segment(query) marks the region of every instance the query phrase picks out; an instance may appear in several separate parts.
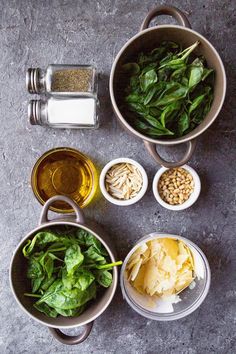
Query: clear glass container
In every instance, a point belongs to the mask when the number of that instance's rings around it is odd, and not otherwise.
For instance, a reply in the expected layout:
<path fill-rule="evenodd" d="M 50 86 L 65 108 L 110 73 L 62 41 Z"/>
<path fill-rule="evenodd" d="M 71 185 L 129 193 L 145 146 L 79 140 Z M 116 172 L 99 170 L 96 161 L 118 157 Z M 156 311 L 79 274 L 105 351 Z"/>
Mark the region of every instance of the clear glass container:
<path fill-rule="evenodd" d="M 28 92 L 32 94 L 37 93 L 45 93 L 50 95 L 63 96 L 81 96 L 90 94 L 93 95 L 97 95 L 97 79 L 96 68 L 91 65 L 72 65 L 50 64 L 46 70 L 39 68 L 28 68 L 26 75 L 26 85 Z"/>
<path fill-rule="evenodd" d="M 33 192 L 36 197 L 43 206 L 47 200 L 56 195 L 62 195 L 67 196 L 73 200 L 82 208 L 86 207 L 92 200 L 96 194 L 98 183 L 98 177 L 96 168 L 91 159 L 76 149 L 65 147 L 53 149 L 44 153 L 34 165 L 31 176 L 31 184 Z M 50 210 L 61 213 L 70 213 L 74 212 L 73 208 L 67 206 L 69 205 L 62 201 L 57 201 L 50 208 Z"/>
<path fill-rule="evenodd" d="M 94 97 L 82 96 L 84 97 L 51 97 L 47 99 L 43 100 L 30 100 L 28 107 L 28 118 L 31 124 L 34 125 L 49 126 L 53 128 L 72 128 L 76 129 L 81 128 L 87 128 L 94 129 L 98 128 L 99 124 L 97 110 L 98 104 L 98 100 Z"/>
<path fill-rule="evenodd" d="M 180 236 L 163 233 L 151 233 L 140 240 L 132 249 L 126 257 L 121 268 L 120 281 L 123 297 L 127 302 L 136 312 L 145 317 L 153 320 L 164 321 L 169 321 L 182 318 L 188 315 L 194 311 L 202 304 L 208 293 L 211 280 L 211 271 L 206 257 L 199 247 L 189 240 Z M 178 239 L 184 242 L 190 249 L 194 257 L 195 269 L 197 268 L 201 275 L 201 277 L 196 277 L 193 283 L 189 287 L 185 289 L 178 295 L 181 301 L 170 304 L 162 302 L 159 306 L 150 306 L 150 300 L 146 296 L 139 293 L 133 288 L 127 279 L 125 269 L 130 257 L 137 248 L 143 243 L 153 239 L 157 239 L 160 238 L 167 238 Z"/>

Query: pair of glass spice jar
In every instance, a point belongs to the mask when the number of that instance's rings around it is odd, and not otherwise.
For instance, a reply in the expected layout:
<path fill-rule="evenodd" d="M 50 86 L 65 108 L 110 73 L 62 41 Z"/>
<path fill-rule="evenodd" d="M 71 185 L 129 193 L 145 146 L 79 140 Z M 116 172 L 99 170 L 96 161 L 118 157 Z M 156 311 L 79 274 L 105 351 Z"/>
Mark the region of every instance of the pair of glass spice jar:
<path fill-rule="evenodd" d="M 30 100 L 28 107 L 28 117 L 31 124 L 36 125 L 50 126 L 56 128 L 98 128 L 99 124 L 97 110 L 98 105 L 97 90 L 97 76 L 95 67 L 90 65 L 65 65 L 53 64 L 48 66 L 46 70 L 38 68 L 31 68 L 27 70 L 26 79 L 26 84 L 28 92 L 32 94 L 44 94 L 46 98 L 35 100 Z"/>

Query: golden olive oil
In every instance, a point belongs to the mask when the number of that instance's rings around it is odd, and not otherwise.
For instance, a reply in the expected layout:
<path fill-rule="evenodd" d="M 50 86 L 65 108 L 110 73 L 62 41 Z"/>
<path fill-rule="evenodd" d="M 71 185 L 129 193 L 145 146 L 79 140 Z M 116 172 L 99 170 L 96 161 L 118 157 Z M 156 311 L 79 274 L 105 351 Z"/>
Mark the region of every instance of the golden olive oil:
<path fill-rule="evenodd" d="M 92 199 L 96 191 L 98 182 L 97 173 L 94 165 L 89 158 L 75 149 L 67 148 L 57 148 L 47 152 L 38 160 L 33 169 L 31 180 L 33 190 L 38 200 L 43 204 L 51 197 L 57 195 L 64 195 L 69 197 L 75 201 L 80 207 L 86 207 Z M 74 212 L 64 201 L 59 201 L 54 203 L 51 209 L 55 211 L 67 213 L 68 212 Z"/>

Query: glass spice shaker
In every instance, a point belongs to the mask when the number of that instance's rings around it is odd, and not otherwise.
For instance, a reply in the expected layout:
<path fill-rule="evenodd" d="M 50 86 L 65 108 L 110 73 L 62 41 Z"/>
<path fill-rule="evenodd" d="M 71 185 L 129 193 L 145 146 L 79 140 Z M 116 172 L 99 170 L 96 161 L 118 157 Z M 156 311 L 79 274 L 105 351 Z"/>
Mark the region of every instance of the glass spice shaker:
<path fill-rule="evenodd" d="M 56 96 L 75 96 L 79 95 L 81 96 L 90 94 L 97 95 L 97 81 L 96 68 L 91 65 L 70 65 L 50 64 L 45 71 L 40 68 L 28 68 L 26 75 L 26 85 L 28 92 L 32 94 L 37 93 L 44 93 Z"/>
<path fill-rule="evenodd" d="M 97 112 L 98 100 L 93 96 L 85 96 L 83 97 L 51 97 L 47 99 L 43 100 L 30 100 L 28 107 L 28 116 L 29 120 L 32 125 L 36 125 L 49 126 L 55 128 L 87 128 L 94 129 L 98 128 L 99 124 Z"/>

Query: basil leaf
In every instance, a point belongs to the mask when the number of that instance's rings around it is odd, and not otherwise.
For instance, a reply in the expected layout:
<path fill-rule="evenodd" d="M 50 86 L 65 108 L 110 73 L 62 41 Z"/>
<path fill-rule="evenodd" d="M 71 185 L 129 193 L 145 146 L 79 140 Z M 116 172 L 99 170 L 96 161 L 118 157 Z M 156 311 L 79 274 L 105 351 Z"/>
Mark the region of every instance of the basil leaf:
<path fill-rule="evenodd" d="M 155 137 L 158 136 L 158 137 L 164 135 L 174 135 L 174 133 L 167 129 L 163 127 L 160 129 L 152 127 L 151 126 L 147 124 L 142 121 L 138 120 L 136 120 L 135 125 L 137 129 L 141 131 L 141 132 Z"/>
<path fill-rule="evenodd" d="M 143 75 L 140 76 L 140 86 L 142 90 L 143 91 L 145 92 L 150 86 L 151 85 L 157 82 L 157 75 L 154 69 L 151 69 Z"/>
<path fill-rule="evenodd" d="M 190 72 L 188 84 L 189 88 L 191 88 L 195 86 L 202 80 L 204 69 L 202 62 L 199 60 L 195 60 L 190 67 Z"/>
<path fill-rule="evenodd" d="M 202 56 L 196 57 L 193 53 L 199 44 L 198 41 L 183 50 L 177 43 L 167 41 L 163 41 L 159 46 L 148 53 L 140 53 L 136 63 L 139 67 L 140 71 L 130 76 L 126 73 L 126 77 L 124 82 L 127 82 L 124 92 L 124 103 L 121 108 L 129 123 L 136 129 L 143 134 L 154 138 L 164 136 L 177 137 L 187 133 L 195 128 L 204 118 L 209 111 L 213 100 L 214 70 L 206 67 L 206 61 Z M 205 95 L 202 100 L 202 95 Z"/>
<path fill-rule="evenodd" d="M 159 68 L 160 69 L 164 67 L 166 67 L 178 69 L 178 67 L 176 66 L 184 64 L 184 61 L 190 54 L 199 44 L 199 42 L 197 41 L 191 46 L 182 51 L 181 53 L 177 54 L 177 57 L 180 57 L 168 61 L 161 65 Z"/>
<path fill-rule="evenodd" d="M 181 106 L 181 102 L 179 101 L 177 101 L 172 103 L 167 106 L 166 107 L 162 112 L 160 118 L 161 124 L 165 127 L 167 122 L 168 123 L 170 120 L 171 115 L 173 120 L 173 112 L 175 112 L 179 110 Z"/>
<path fill-rule="evenodd" d="M 213 71 L 215 70 L 211 69 L 204 68 L 203 70 L 202 81 L 203 81 L 209 76 L 213 73 L 215 72 Z"/>
<path fill-rule="evenodd" d="M 131 75 L 138 74 L 140 72 L 140 68 L 138 64 L 136 63 L 128 63 L 123 65 L 123 69 L 125 72 L 129 72 Z"/>
<path fill-rule="evenodd" d="M 157 92 L 158 92 L 158 88 L 155 86 L 151 86 L 148 91 L 143 103 L 145 104 L 143 105 L 147 105 L 152 99 Z M 140 99 L 138 95 L 138 100 L 136 101 L 137 103 Z"/>
<path fill-rule="evenodd" d="M 190 114 L 196 109 L 197 109 L 198 106 L 201 105 L 201 104 L 203 101 L 205 97 L 205 94 L 202 95 L 197 97 L 193 100 L 193 101 L 189 108 L 188 113 Z"/>
<path fill-rule="evenodd" d="M 190 120 L 188 114 L 185 112 L 183 112 L 180 116 L 180 117 L 178 121 L 178 125 L 179 135 L 182 136 L 184 132 L 188 129 L 189 129 L 190 124 Z"/>
<path fill-rule="evenodd" d="M 186 96 L 188 92 L 188 88 L 183 86 L 181 86 L 176 90 L 169 94 L 164 95 L 163 97 L 155 102 L 155 105 L 156 107 L 169 105 L 170 104 L 185 97 Z"/>

